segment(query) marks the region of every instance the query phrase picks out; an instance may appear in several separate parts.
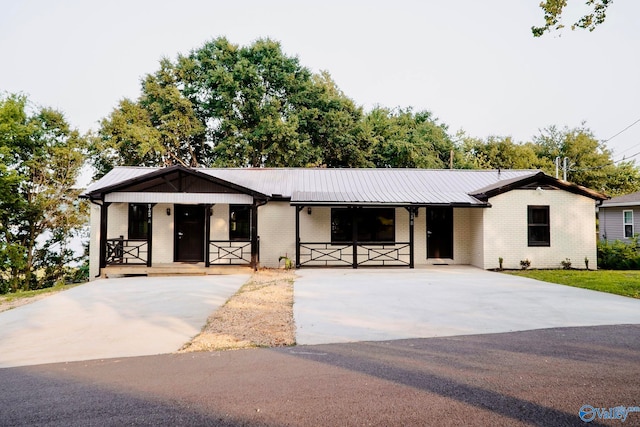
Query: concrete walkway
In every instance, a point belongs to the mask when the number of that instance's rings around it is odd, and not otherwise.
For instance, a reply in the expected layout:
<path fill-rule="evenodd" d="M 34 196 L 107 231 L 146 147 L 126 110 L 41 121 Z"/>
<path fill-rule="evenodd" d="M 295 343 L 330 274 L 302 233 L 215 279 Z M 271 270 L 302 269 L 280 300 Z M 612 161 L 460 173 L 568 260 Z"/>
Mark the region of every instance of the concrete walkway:
<path fill-rule="evenodd" d="M 436 266 L 416 269 L 300 269 L 295 284 L 294 316 L 297 329 L 296 338 L 298 344 L 314 344 L 462 335 L 520 331 L 555 327 L 624 324 L 640 324 L 640 300 L 544 282 L 463 266 Z"/>
<path fill-rule="evenodd" d="M 0 367 L 5 367 L 117 357 L 148 355 L 174 352 L 200 332 L 210 314 L 220 306 L 248 280 L 248 274 L 214 276 L 110 279 L 96 281 L 62 292 L 27 305 L 0 313 Z"/>

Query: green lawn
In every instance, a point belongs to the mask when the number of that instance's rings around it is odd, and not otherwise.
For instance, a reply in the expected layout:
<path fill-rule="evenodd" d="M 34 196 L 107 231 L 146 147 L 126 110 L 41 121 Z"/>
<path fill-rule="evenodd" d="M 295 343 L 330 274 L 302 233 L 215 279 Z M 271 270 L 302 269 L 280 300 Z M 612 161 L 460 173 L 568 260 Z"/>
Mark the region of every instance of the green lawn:
<path fill-rule="evenodd" d="M 79 284 L 73 284 L 69 285 L 57 285 L 53 287 L 46 288 L 37 290 L 30 290 L 26 291 L 20 290 L 14 293 L 9 293 L 0 295 L 0 303 L 5 302 L 9 302 L 13 301 L 17 299 L 21 299 L 34 297 L 38 295 L 51 293 L 55 293 L 61 291 L 77 286 Z"/>
<path fill-rule="evenodd" d="M 544 281 L 582 288 L 611 293 L 634 298 L 640 298 L 640 271 L 634 270 L 600 270 L 596 271 L 576 270 L 523 270 L 521 271 L 509 271 L 505 273 Z"/>

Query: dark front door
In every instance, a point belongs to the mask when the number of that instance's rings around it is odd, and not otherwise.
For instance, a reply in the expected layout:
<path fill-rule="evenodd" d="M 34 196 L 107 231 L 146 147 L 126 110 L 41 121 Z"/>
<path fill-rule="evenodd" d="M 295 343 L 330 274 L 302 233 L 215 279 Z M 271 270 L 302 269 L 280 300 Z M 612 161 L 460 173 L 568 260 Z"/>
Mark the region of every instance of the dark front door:
<path fill-rule="evenodd" d="M 174 257 L 177 262 L 200 262 L 204 261 L 204 216 L 205 210 L 203 206 L 191 205 L 175 205 L 175 252 Z"/>
<path fill-rule="evenodd" d="M 444 258 L 453 259 L 453 209 L 449 207 L 431 207 L 427 209 L 427 258 Z"/>

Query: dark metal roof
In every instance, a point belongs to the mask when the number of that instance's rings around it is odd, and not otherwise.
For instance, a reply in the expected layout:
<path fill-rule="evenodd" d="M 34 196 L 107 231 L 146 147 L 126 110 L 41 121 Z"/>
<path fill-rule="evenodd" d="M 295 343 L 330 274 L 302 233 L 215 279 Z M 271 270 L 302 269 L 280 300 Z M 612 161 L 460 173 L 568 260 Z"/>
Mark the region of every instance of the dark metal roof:
<path fill-rule="evenodd" d="M 469 194 L 481 200 L 485 200 L 508 191 L 525 186 L 537 184 L 565 190 L 573 193 L 582 195 L 597 200 L 605 200 L 609 197 L 607 196 L 582 186 L 554 178 L 540 171 L 538 171 L 528 176 L 514 178 L 498 181 L 485 187 L 475 190 Z"/>
<path fill-rule="evenodd" d="M 464 205 L 487 206 L 486 200 L 477 195 L 502 188 L 510 188 L 520 182 L 543 176 L 555 180 L 536 170 L 486 170 L 360 169 L 296 168 L 198 168 L 193 171 L 269 197 L 291 200 L 292 204 L 375 204 Z M 117 167 L 91 186 L 83 193 L 85 197 L 120 187 L 122 183 L 143 180 L 147 174 L 157 174 L 161 168 Z"/>

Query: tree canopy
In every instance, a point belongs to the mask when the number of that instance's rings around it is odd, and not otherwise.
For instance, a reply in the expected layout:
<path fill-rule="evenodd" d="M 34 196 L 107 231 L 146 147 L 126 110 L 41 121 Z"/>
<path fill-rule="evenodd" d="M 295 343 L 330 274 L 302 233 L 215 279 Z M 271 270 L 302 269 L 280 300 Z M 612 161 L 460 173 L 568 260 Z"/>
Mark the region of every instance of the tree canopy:
<path fill-rule="evenodd" d="M 539 37 L 547 32 L 560 30 L 565 27 L 562 21 L 562 17 L 569 0 L 545 0 L 539 4 L 544 13 L 545 25 L 538 27 L 534 26 L 531 28 L 534 37 Z M 605 21 L 607 8 L 613 3 L 613 0 L 585 0 L 585 4 L 589 11 L 570 26 L 573 31 L 577 28 L 586 29 L 591 32 L 599 25 Z"/>
<path fill-rule="evenodd" d="M 327 71 L 313 74 L 296 59 L 283 53 L 279 44 L 269 39 L 261 39 L 248 46 L 238 46 L 221 37 L 208 42 L 186 55 L 179 55 L 175 61 L 163 58 L 157 71 L 144 77 L 141 83 L 141 94 L 136 100 L 124 99 L 102 123 L 92 142 L 92 161 L 99 177 L 116 165 L 136 165 L 159 166 L 177 164 L 189 166 L 242 167 L 389 167 L 539 169 L 555 175 L 555 159 L 567 157 L 569 162 L 569 180 L 613 195 L 640 190 L 638 171 L 632 162 L 614 163 L 611 152 L 585 127 L 559 129 L 552 126 L 542 130 L 530 141 L 518 142 L 509 137 L 494 136 L 484 139 L 471 138 L 463 134 L 450 136 L 447 126 L 427 111 L 414 111 L 410 108 L 389 108 L 378 106 L 366 112 L 340 90 Z M 566 2 L 550 2 L 543 6 L 560 13 Z"/>
<path fill-rule="evenodd" d="M 85 160 L 86 140 L 75 130 L 71 129 L 61 113 L 48 108 L 34 108 L 23 95 L 8 95 L 0 98 L 0 291 L 21 288 L 27 289 L 52 284 L 64 275 L 64 267 L 73 257 L 73 253 L 68 247 L 68 241 L 85 223 L 84 211 L 77 198 L 79 192 L 74 186 Z M 36 279 L 36 271 L 40 277 Z"/>
<path fill-rule="evenodd" d="M 327 72 L 314 74 L 300 64 L 297 58 L 285 55 L 277 42 L 264 38 L 244 47 L 234 45 L 224 38 L 218 38 L 173 61 L 162 59 L 159 70 L 143 79 L 140 97 L 136 100 L 124 99 L 103 122 L 92 144 L 93 162 L 99 177 L 116 165 L 159 165 L 182 164 L 190 166 L 251 167 L 296 167 L 315 166 L 338 167 L 444 167 L 453 147 L 445 125 L 441 124 L 427 111 L 391 110 L 380 107 L 367 114 L 340 90 Z"/>

